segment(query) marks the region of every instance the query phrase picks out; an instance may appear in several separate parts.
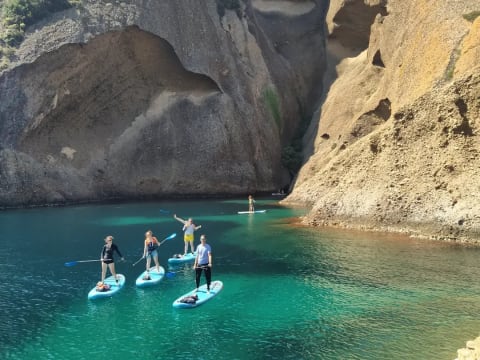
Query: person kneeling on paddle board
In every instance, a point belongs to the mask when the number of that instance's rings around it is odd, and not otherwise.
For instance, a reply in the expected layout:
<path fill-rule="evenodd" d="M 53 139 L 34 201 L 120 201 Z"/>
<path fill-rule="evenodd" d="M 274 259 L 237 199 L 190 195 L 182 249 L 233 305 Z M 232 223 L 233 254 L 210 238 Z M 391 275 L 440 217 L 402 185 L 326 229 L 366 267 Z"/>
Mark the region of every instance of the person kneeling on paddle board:
<path fill-rule="evenodd" d="M 196 285 L 196 291 L 198 291 L 202 270 L 204 271 L 207 285 L 207 291 L 209 294 L 210 290 L 211 277 L 212 257 L 211 248 L 209 244 L 206 243 L 206 236 L 201 234 L 200 240 L 201 244 L 197 246 L 197 251 L 196 249 L 197 256 L 196 256 L 193 268 L 195 269 L 196 273 L 196 279 L 195 277 Z"/>

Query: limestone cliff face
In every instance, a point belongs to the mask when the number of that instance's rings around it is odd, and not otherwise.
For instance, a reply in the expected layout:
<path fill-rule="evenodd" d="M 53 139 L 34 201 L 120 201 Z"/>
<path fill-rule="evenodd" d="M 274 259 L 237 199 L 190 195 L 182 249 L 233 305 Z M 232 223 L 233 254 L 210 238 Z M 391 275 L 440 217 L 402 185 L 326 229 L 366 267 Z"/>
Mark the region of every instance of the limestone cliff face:
<path fill-rule="evenodd" d="M 399 231 L 454 240 L 480 240 L 480 144 L 479 140 L 480 120 L 480 17 L 473 22 L 465 20 L 464 15 L 480 10 L 478 1 L 451 1 L 403 0 L 373 1 L 353 0 L 349 1 L 332 1 L 327 19 L 330 34 L 327 47 L 329 69 L 321 110 L 306 139 L 310 154 L 287 201 L 311 204 L 312 210 L 304 221 L 309 224 L 324 224 L 350 227 Z M 356 16 L 363 9 L 362 16 Z"/>
<path fill-rule="evenodd" d="M 321 76 L 325 69 L 324 25 L 326 10 L 321 1 L 267 1 L 257 0 L 240 2 L 240 7 L 231 10 L 220 8 L 222 1 L 177 0 L 173 1 L 85 1 L 83 7 L 59 13 L 28 30 L 25 40 L 16 53 L 16 62 L 0 75 L 0 207 L 115 198 L 223 194 L 235 194 L 276 189 L 287 184 L 290 180 L 280 161 L 281 148 L 290 140 L 303 112 L 312 112 L 321 90 Z"/>

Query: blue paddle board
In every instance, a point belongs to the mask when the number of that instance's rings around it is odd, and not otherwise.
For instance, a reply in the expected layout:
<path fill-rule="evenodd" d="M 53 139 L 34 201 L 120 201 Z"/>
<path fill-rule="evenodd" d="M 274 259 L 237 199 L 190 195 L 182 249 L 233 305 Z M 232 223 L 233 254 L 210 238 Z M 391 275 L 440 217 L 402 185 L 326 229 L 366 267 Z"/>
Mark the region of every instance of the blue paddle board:
<path fill-rule="evenodd" d="M 104 280 L 104 284 L 110 285 L 110 289 L 106 291 L 98 291 L 96 290 L 96 286 L 91 289 L 88 294 L 88 299 L 94 299 L 110 297 L 117 293 L 118 291 L 124 287 L 126 279 L 124 275 L 120 274 L 117 274 L 118 284 L 116 282 L 113 276 L 108 277 Z"/>
<path fill-rule="evenodd" d="M 161 265 L 159 268 L 160 272 L 157 272 L 156 267 L 157 266 L 152 266 L 149 270 L 150 279 L 145 279 L 147 273 L 146 269 L 141 275 L 137 277 L 136 282 L 136 286 L 139 287 L 145 287 L 152 286 L 159 283 L 163 278 L 165 274 L 165 270 Z"/>
<path fill-rule="evenodd" d="M 193 308 L 198 306 L 210 300 L 218 294 L 223 288 L 223 283 L 218 280 L 211 282 L 210 287 L 210 293 L 207 293 L 207 288 L 206 284 L 200 286 L 197 292 L 195 292 L 195 289 L 183 295 L 177 299 L 173 303 L 173 307 L 178 308 Z M 197 295 L 197 299 L 193 302 L 185 302 L 190 300 L 193 295 Z"/>
<path fill-rule="evenodd" d="M 260 213 L 264 213 L 267 211 L 265 210 L 256 210 L 252 212 L 250 211 L 239 211 L 238 214 L 247 214 Z"/>
<path fill-rule="evenodd" d="M 181 257 L 173 257 L 168 259 L 168 263 L 171 264 L 180 264 L 194 261 L 196 256 L 196 252 L 194 253 L 188 253 L 185 255 L 181 255 Z"/>

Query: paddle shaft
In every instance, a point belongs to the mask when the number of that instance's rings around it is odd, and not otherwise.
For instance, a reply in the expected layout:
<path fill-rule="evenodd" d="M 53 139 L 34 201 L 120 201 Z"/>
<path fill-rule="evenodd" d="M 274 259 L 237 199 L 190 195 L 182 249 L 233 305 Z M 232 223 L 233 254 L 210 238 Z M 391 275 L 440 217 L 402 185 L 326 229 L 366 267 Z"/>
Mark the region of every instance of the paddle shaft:
<path fill-rule="evenodd" d="M 63 265 L 68 266 L 73 266 L 79 263 L 96 262 L 104 260 L 112 260 L 110 259 L 96 259 L 94 260 L 83 260 L 67 262 Z"/>
<path fill-rule="evenodd" d="M 195 269 L 201 269 L 205 270 L 209 268 L 211 268 L 211 266 L 207 266 L 209 265 L 205 266 L 196 266 Z"/>
<path fill-rule="evenodd" d="M 167 277 L 171 277 L 175 276 L 177 272 L 175 271 L 170 271 L 166 273 Z M 193 269 L 205 269 L 209 267 L 207 266 L 204 266 L 200 267 L 196 267 Z"/>
<path fill-rule="evenodd" d="M 140 262 L 140 261 L 144 259 L 143 255 L 139 260 L 135 262 L 132 266 L 134 266 Z"/>

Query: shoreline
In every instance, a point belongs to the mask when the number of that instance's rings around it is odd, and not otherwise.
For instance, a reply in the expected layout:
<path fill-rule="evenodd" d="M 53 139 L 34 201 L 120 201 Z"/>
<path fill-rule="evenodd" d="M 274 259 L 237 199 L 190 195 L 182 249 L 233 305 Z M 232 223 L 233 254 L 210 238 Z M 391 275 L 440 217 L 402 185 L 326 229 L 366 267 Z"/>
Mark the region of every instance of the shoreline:
<path fill-rule="evenodd" d="M 445 225 L 430 223 L 380 223 L 371 218 L 336 217 L 331 215 L 322 217 L 321 214 L 313 215 L 311 205 L 302 203 L 285 201 L 285 198 L 277 199 L 268 192 L 259 192 L 254 195 L 260 198 L 267 197 L 273 200 L 278 200 L 278 206 L 301 207 L 309 210 L 305 216 L 292 219 L 290 225 L 313 228 L 321 228 L 344 231 L 359 231 L 363 233 L 398 235 L 423 240 L 440 241 L 468 246 L 480 246 L 480 234 L 474 231 L 453 229 Z M 62 202 L 11 206 L 0 206 L 0 211 L 74 206 L 85 205 L 94 205 L 139 202 L 210 200 L 246 198 L 249 194 L 210 194 L 206 195 L 190 194 L 179 195 L 136 197 L 113 197 L 95 200 L 66 201 Z"/>
<path fill-rule="evenodd" d="M 423 240 L 439 241 L 464 245 L 465 246 L 480 246 L 480 239 L 479 235 L 472 231 L 467 230 L 459 231 L 452 231 L 452 229 L 445 226 L 429 223 L 420 223 L 412 224 L 408 223 L 400 224 L 380 224 L 370 219 L 344 218 L 317 219 L 307 215 L 302 222 L 307 226 L 351 230 L 375 233 L 384 233 L 402 235 L 412 238 Z"/>

